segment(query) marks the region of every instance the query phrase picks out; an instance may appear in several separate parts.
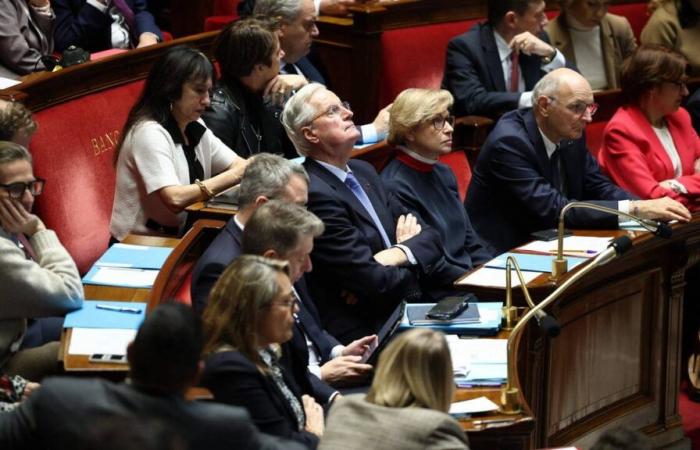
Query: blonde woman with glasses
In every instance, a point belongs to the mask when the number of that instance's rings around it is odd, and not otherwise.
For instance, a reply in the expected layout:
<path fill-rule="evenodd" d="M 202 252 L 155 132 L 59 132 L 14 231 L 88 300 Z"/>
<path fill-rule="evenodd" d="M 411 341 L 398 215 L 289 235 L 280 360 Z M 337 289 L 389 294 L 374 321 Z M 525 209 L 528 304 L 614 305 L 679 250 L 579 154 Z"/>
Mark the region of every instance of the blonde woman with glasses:
<path fill-rule="evenodd" d="M 447 414 L 454 392 L 453 372 L 449 348 L 443 334 L 429 329 L 415 329 L 400 335 L 384 350 L 379 359 L 373 382 L 368 395 L 354 395 L 338 400 L 330 411 L 327 427 L 319 449 L 334 450 L 397 449 L 407 450 L 468 449 L 467 437 L 457 421 Z"/>
<path fill-rule="evenodd" d="M 279 345 L 291 339 L 294 325 L 294 314 L 298 309 L 290 280 L 288 263 L 251 255 L 242 255 L 225 270 L 212 290 L 209 302 L 203 314 L 205 368 L 202 384 L 212 392 L 216 401 L 246 408 L 260 431 L 300 442 L 310 448 L 316 448 L 324 427 L 323 409 L 311 397 L 299 395 L 299 389 L 292 377 L 278 361 Z"/>

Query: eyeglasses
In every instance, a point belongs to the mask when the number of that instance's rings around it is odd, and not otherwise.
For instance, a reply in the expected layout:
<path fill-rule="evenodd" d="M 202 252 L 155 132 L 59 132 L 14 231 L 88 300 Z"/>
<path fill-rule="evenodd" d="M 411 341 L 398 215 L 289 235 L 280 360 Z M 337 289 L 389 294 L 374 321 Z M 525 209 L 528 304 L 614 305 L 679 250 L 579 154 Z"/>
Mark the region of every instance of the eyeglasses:
<path fill-rule="evenodd" d="M 36 179 L 27 183 L 23 182 L 17 182 L 9 184 L 0 184 L 0 187 L 7 190 L 11 198 L 16 199 L 20 199 L 24 193 L 27 189 L 34 197 L 38 196 L 42 193 L 45 184 L 45 180 L 40 178 Z"/>
<path fill-rule="evenodd" d="M 436 131 L 442 131 L 447 123 L 454 128 L 455 117 L 451 115 L 446 116 L 438 116 L 432 119 L 432 123 Z"/>
<path fill-rule="evenodd" d="M 591 117 L 596 113 L 599 107 L 599 103 L 592 103 L 588 104 L 583 102 L 576 102 L 572 104 L 565 105 L 566 108 L 579 118 L 583 116 L 587 111 Z M 554 97 L 549 97 L 553 102 L 558 100 Z"/>
<path fill-rule="evenodd" d="M 292 308 L 292 309 L 299 304 L 299 300 L 294 296 L 290 294 L 290 297 L 286 299 L 282 300 L 272 301 L 271 304 L 275 304 L 281 306 L 285 308 Z"/>
<path fill-rule="evenodd" d="M 674 85 L 680 89 L 687 89 L 687 84 L 688 78 L 684 78 L 680 80 L 663 80 L 666 82 Z"/>
<path fill-rule="evenodd" d="M 335 104 L 330 106 L 324 111 L 316 115 L 312 119 L 309 123 L 313 123 L 316 120 L 324 115 L 329 118 L 333 118 L 340 115 L 344 110 L 348 112 L 352 113 L 350 102 L 345 101 L 340 104 Z"/>

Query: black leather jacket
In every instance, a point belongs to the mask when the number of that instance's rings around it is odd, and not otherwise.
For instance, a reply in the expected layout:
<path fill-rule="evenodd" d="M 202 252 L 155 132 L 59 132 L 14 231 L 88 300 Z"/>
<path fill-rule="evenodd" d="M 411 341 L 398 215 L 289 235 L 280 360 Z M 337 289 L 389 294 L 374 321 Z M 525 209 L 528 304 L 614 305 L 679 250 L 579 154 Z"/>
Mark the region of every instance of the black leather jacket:
<path fill-rule="evenodd" d="M 226 84 L 221 80 L 214 88 L 210 107 L 201 115 L 208 128 L 225 144 L 232 149 L 240 156 L 246 158 L 252 155 L 263 152 L 274 153 L 290 158 L 298 156 L 287 136 L 279 119 L 280 113 L 279 109 L 273 109 L 265 106 L 261 97 L 250 92 L 237 82 Z"/>

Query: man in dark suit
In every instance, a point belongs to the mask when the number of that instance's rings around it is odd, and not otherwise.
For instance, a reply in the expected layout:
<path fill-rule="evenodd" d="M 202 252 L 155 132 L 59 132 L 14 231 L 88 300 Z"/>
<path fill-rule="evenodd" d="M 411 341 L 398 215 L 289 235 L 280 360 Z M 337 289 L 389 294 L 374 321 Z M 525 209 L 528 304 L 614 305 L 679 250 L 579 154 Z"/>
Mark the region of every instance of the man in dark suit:
<path fill-rule="evenodd" d="M 170 430 L 170 438 L 190 449 L 277 449 L 302 448 L 296 444 L 259 433 L 245 409 L 216 404 L 185 401 L 184 395 L 188 388 L 197 383 L 202 367 L 200 360 L 202 338 L 199 323 L 185 305 L 163 305 L 149 314 L 127 352 L 131 373 L 131 382 L 119 384 L 100 379 L 54 378 L 47 381 L 13 412 L 5 413 L 0 421 L 0 447 L 8 449 L 30 448 L 65 449 L 100 448 L 94 433 L 114 422 L 138 424 L 141 420 L 158 422 Z M 131 430 L 127 427 L 122 430 L 128 443 Z"/>
<path fill-rule="evenodd" d="M 256 210 L 248 222 L 243 237 L 243 253 L 264 256 L 269 258 L 289 261 L 290 273 L 299 307 L 293 339 L 289 341 L 292 351 L 286 353 L 296 360 L 290 361 L 296 378 L 304 378 L 297 375 L 310 370 L 315 376 L 310 379 L 314 385 L 316 377 L 335 387 L 354 385 L 366 380 L 372 366 L 360 362 L 371 344 L 376 345 L 377 335 L 365 336 L 345 346 L 322 328 L 318 311 L 308 291 L 304 274 L 311 272 L 312 268 L 310 257 L 315 239 L 323 233 L 324 225 L 320 219 L 301 206 L 277 201 L 270 201 Z"/>
<path fill-rule="evenodd" d="M 585 126 L 590 123 L 597 107 L 589 84 L 581 75 L 569 69 L 558 69 L 545 76 L 533 89 L 534 108 L 509 112 L 500 119 L 481 150 L 473 174 L 466 203 L 468 212 L 478 233 L 489 245 L 493 254 L 499 254 L 529 240 L 531 232 L 556 226 L 561 209 L 572 200 L 587 201 L 634 214 L 642 218 L 687 221 L 691 215 L 683 205 L 669 198 L 650 200 L 638 200 L 631 194 L 616 186 L 600 172 L 599 166 L 587 148 L 584 135 Z M 575 208 L 566 215 L 566 226 L 573 228 L 617 228 L 618 216 L 587 209 Z"/>
<path fill-rule="evenodd" d="M 201 315 L 208 301 L 209 293 L 225 268 L 241 254 L 241 241 L 245 224 L 257 208 L 271 199 L 281 199 L 304 206 L 307 201 L 309 179 L 303 167 L 279 156 L 265 153 L 258 155 L 246 168 L 240 184 L 239 193 L 239 211 L 226 225 L 198 261 L 193 271 L 191 292 L 193 308 L 197 314 Z"/>
<path fill-rule="evenodd" d="M 452 39 L 447 48 L 445 71 L 442 86 L 453 94 L 455 115 L 477 115 L 497 117 L 503 113 L 514 109 L 532 106 L 531 91 L 537 81 L 549 71 L 562 67 L 566 64 L 564 56 L 551 46 L 543 29 L 547 22 L 544 0 L 501 0 L 488 2 L 488 21 L 474 26 L 469 31 Z"/>
<path fill-rule="evenodd" d="M 412 215 L 403 216 L 401 208 L 389 199 L 374 168 L 369 163 L 349 159 L 359 132 L 352 121 L 352 112 L 344 107 L 336 95 L 319 84 L 311 84 L 298 91 L 285 105 L 283 123 L 298 152 L 306 156 L 305 167 L 310 176 L 309 207 L 325 224 L 325 233 L 316 240 L 312 257 L 316 270 L 311 273 L 309 285 L 327 331 L 346 344 L 359 337 L 375 333 L 400 300 L 419 299 L 424 296 L 418 279 L 430 276 L 435 264 L 443 257 L 439 235 L 432 229 L 422 230 Z"/>
<path fill-rule="evenodd" d="M 153 15 L 147 10 L 147 0 L 52 0 L 52 6 L 56 16 L 54 28 L 55 50 L 62 51 L 72 44 L 91 52 L 95 52 L 113 48 L 127 48 L 142 47 L 155 44 L 162 41 L 162 34 L 155 22 Z"/>

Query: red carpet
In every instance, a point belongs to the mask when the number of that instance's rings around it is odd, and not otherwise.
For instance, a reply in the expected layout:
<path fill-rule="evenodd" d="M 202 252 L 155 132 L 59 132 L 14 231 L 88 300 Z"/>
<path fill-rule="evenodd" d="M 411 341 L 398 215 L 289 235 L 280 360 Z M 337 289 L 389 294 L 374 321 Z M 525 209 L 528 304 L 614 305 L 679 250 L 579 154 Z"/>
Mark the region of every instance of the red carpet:
<path fill-rule="evenodd" d="M 700 450 L 700 403 L 696 403 L 689 400 L 686 394 L 684 386 L 681 389 L 681 393 L 679 399 L 679 407 L 683 422 L 684 433 L 691 441 L 691 448 L 694 450 Z"/>

